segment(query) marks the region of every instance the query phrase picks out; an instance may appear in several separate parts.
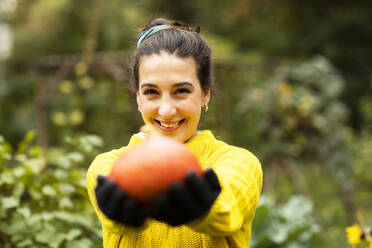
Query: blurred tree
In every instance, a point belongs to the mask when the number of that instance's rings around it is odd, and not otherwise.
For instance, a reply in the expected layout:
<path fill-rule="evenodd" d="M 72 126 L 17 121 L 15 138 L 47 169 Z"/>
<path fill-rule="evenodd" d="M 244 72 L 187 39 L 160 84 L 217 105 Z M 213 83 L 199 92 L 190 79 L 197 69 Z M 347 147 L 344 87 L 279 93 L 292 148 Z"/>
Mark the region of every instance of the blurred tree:
<path fill-rule="evenodd" d="M 309 173 L 314 173 L 316 167 L 320 167 L 332 183 L 336 185 L 338 192 L 329 191 L 327 198 L 340 203 L 344 208 L 338 217 L 339 225 L 346 223 L 352 223 L 355 217 L 354 193 L 354 181 L 352 177 L 352 155 L 348 149 L 348 133 L 345 125 L 347 118 L 347 108 L 337 99 L 344 86 L 344 80 L 328 60 L 323 57 L 316 57 L 311 60 L 300 63 L 292 63 L 279 67 L 271 78 L 266 81 L 259 81 L 247 88 L 241 96 L 235 112 L 231 115 L 236 117 L 234 125 L 241 132 L 234 135 L 234 143 L 245 144 L 255 149 L 261 158 L 264 165 L 264 192 L 276 191 L 284 199 L 295 193 L 303 193 L 320 204 L 322 203 L 315 199 L 323 187 L 315 187 Z M 333 214 L 324 214 L 328 207 L 316 204 L 324 226 L 337 212 L 333 210 Z M 283 186 L 283 180 L 286 176 L 292 187 Z M 313 166 L 313 172 L 308 168 Z"/>
<path fill-rule="evenodd" d="M 340 97 L 350 109 L 349 123 L 358 130 L 362 129 L 365 124 L 363 119 L 358 100 L 363 96 L 371 96 L 372 90 L 371 78 L 372 72 L 372 49 L 370 45 L 372 38 L 372 30 L 370 24 L 372 20 L 370 13 L 371 1 L 363 0 L 357 2 L 332 0 L 326 1 L 295 1 L 291 0 L 281 1 L 266 0 L 262 1 L 253 0 L 215 1 L 201 1 L 194 3 L 181 1 L 180 5 L 174 5 L 170 0 L 154 0 L 147 5 L 150 12 L 155 9 L 157 14 L 196 23 L 202 23 L 207 30 L 235 43 L 238 54 L 248 54 L 257 50 L 267 58 L 281 57 L 298 59 L 311 57 L 315 54 L 321 54 L 327 57 L 340 71 L 346 80 L 344 91 Z"/>

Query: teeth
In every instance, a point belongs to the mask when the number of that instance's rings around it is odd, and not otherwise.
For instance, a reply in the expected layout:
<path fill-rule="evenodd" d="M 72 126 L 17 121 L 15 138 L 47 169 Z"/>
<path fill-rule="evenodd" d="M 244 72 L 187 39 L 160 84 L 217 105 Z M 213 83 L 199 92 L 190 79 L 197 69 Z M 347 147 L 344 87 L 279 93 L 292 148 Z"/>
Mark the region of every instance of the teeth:
<path fill-rule="evenodd" d="M 160 122 L 161 125 L 165 127 L 169 127 L 168 128 L 177 126 L 180 122 L 170 123 L 168 123 Z"/>

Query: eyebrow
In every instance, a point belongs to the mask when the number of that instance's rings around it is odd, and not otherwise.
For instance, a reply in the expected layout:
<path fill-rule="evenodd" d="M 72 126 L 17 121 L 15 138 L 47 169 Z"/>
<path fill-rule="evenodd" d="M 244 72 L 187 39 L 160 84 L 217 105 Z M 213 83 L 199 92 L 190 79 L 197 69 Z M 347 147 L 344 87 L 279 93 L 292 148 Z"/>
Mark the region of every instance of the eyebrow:
<path fill-rule="evenodd" d="M 171 86 L 176 87 L 187 85 L 193 88 L 194 87 L 191 83 L 187 82 L 178 82 L 180 83 L 176 83 Z M 143 84 L 142 84 L 141 88 L 148 87 L 159 87 L 155 84 L 151 83 L 145 83 Z"/>
<path fill-rule="evenodd" d="M 157 87 L 157 85 L 150 83 L 145 83 L 143 84 L 142 84 L 141 88 L 148 87 Z"/>

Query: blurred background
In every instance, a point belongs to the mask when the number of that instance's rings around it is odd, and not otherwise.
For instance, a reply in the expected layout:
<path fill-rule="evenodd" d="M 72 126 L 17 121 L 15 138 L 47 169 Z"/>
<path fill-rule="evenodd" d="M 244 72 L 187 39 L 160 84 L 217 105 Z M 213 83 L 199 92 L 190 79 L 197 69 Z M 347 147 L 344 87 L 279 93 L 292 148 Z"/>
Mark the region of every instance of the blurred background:
<path fill-rule="evenodd" d="M 201 34 L 212 46 L 215 71 L 215 86 L 208 112 L 203 115 L 200 127 L 211 129 L 217 137 L 231 144 L 246 148 L 258 156 L 264 169 L 264 185 L 260 203 L 254 222 L 251 247 L 328 247 L 351 247 L 344 232 L 347 226 L 358 224 L 365 232 L 372 223 L 372 177 L 367 172 L 371 170 L 372 144 L 372 20 L 370 1 L 316 0 L 311 1 L 237 0 L 172 1 L 168 0 L 0 0 L 0 247 L 101 247 L 100 227 L 88 201 L 85 186 L 85 172 L 93 158 L 99 153 L 126 145 L 130 137 L 142 125 L 133 94 L 127 89 L 130 78 L 130 59 L 136 45 L 138 30 L 153 18 L 162 17 L 183 21 L 194 27 L 201 25 Z M 352 247 L 368 247 L 361 243 Z"/>

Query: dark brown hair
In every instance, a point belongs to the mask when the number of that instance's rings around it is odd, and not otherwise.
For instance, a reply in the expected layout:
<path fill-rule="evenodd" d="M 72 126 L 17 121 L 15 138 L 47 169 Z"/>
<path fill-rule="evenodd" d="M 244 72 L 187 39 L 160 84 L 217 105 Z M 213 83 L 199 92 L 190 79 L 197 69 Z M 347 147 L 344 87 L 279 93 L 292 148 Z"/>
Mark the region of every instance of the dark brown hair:
<path fill-rule="evenodd" d="M 136 50 L 132 60 L 132 81 L 129 88 L 137 92 L 139 84 L 139 62 L 141 57 L 144 56 L 154 54 L 160 54 L 161 51 L 165 51 L 171 54 L 173 54 L 181 58 L 191 57 L 195 60 L 197 67 L 197 75 L 203 90 L 204 91 L 211 89 L 212 85 L 211 49 L 204 39 L 203 40 L 199 34 L 200 28 L 198 27 L 194 32 L 190 27 L 179 21 L 172 21 L 162 18 L 158 18 L 149 22 L 147 26 L 141 30 L 141 32 L 145 31 L 155 26 L 166 24 L 173 26 L 171 28 L 162 30 L 149 37 L 144 39 Z"/>

